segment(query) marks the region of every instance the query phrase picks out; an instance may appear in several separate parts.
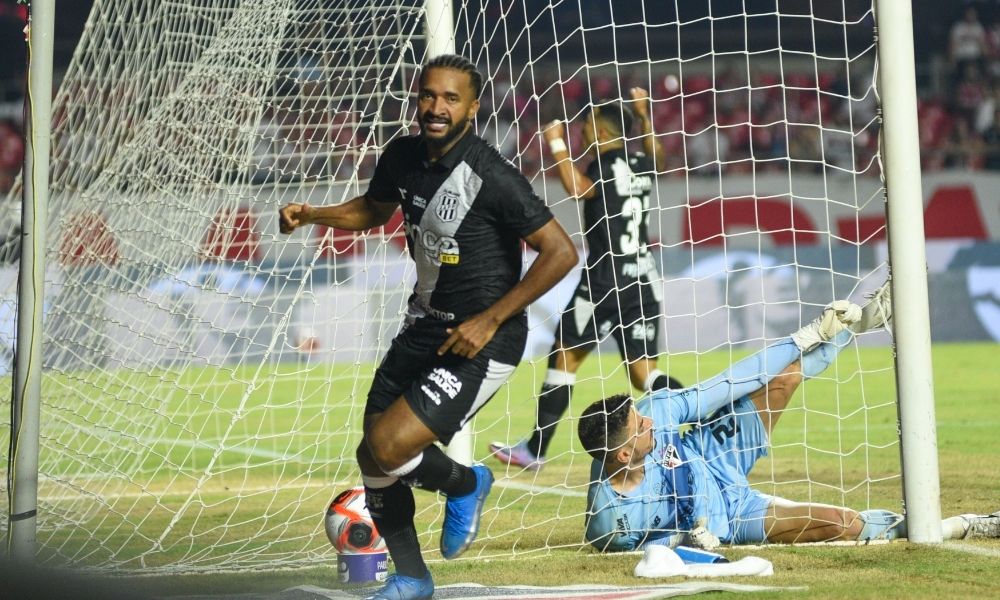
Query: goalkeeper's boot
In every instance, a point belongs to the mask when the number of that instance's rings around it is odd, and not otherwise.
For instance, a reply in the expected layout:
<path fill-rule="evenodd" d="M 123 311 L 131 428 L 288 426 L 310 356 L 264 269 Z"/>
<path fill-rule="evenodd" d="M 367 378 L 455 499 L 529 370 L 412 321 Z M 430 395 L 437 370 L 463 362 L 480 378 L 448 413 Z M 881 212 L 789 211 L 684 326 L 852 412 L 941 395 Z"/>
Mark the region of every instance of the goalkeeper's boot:
<path fill-rule="evenodd" d="M 821 316 L 792 334 L 792 338 L 802 352 L 807 352 L 821 343 L 831 339 L 861 319 L 863 310 L 857 305 L 845 300 L 838 300 L 828 305 Z"/>
<path fill-rule="evenodd" d="M 972 537 L 979 537 L 1000 538 L 1000 510 L 990 515 L 962 515 L 960 516 L 968 522 L 968 528 L 966 532 L 965 538 Z"/>
<path fill-rule="evenodd" d="M 513 446 L 506 446 L 499 442 L 493 442 L 489 444 L 489 450 L 497 459 L 506 464 L 530 470 L 539 470 L 543 465 L 545 461 L 544 457 L 537 457 L 527 448 L 527 441 L 523 441 Z"/>
<path fill-rule="evenodd" d="M 478 534 L 482 509 L 486 498 L 490 491 L 494 479 L 491 471 L 483 465 L 473 465 L 472 468 L 476 477 L 476 487 L 472 492 L 464 496 L 449 496 L 446 501 L 445 514 L 440 543 L 441 554 L 446 559 L 452 559 L 462 554 L 473 542 Z"/>
<path fill-rule="evenodd" d="M 416 578 L 398 574 L 390 575 L 386 580 L 385 585 L 372 595 L 367 597 L 366 600 L 427 600 L 433 597 L 434 591 L 434 584 L 429 570 L 423 578 Z"/>
<path fill-rule="evenodd" d="M 878 289 L 866 295 L 868 301 L 861 308 L 861 316 L 859 320 L 851 325 L 850 329 L 855 333 L 860 333 L 881 327 L 888 329 L 891 323 L 892 313 L 891 290 L 890 282 L 888 278 Z"/>

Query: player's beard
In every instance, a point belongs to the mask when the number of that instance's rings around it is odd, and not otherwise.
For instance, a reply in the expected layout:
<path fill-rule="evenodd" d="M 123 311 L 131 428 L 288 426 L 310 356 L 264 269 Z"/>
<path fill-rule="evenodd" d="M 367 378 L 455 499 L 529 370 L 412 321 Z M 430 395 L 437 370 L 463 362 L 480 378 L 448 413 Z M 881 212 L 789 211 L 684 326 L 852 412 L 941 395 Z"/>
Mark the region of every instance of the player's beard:
<path fill-rule="evenodd" d="M 426 126 L 426 122 L 432 115 L 424 115 L 420 121 L 420 127 L 422 136 L 427 144 L 441 148 L 446 146 L 462 134 L 465 130 L 470 121 L 468 118 L 462 119 L 451 125 L 449 120 L 449 126 L 444 135 L 437 138 L 432 138 L 427 135 Z"/>

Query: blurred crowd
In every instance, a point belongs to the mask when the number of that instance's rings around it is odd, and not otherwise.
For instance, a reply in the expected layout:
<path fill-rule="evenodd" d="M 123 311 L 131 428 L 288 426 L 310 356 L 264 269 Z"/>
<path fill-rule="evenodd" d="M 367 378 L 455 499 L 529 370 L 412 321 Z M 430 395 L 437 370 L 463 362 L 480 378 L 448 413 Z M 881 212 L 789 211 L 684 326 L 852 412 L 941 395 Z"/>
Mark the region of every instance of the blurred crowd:
<path fill-rule="evenodd" d="M 965 7 L 963 17 L 951 25 L 948 38 L 947 59 L 950 85 L 946 86 L 947 93 L 922 100 L 918 107 L 923 167 L 930 170 L 945 168 L 1000 170 L 1000 11 L 984 19 L 975 5 Z"/>
<path fill-rule="evenodd" d="M 491 73 L 483 95 L 477 130 L 531 177 L 541 172 L 552 163 L 538 130 L 554 118 L 570 121 L 570 150 L 577 155 L 583 152 L 579 116 L 590 100 L 629 96 L 631 86 L 647 87 L 651 95 L 654 132 L 666 148 L 668 177 L 777 172 L 862 174 L 875 172 L 879 132 L 878 105 L 869 64 L 846 64 L 839 70 L 825 70 L 812 61 L 749 69 L 718 59 L 675 64 L 670 72 L 629 65 L 609 66 L 560 75 L 558 65 L 537 61 L 527 75 Z M 258 183 L 311 179 L 367 177 L 374 161 L 363 149 L 408 121 L 413 106 L 394 97 L 378 104 L 380 131 L 373 131 L 373 110 L 343 102 L 348 95 L 325 77 L 321 54 L 305 51 L 289 62 L 284 85 L 276 85 L 275 99 L 262 112 L 249 178 Z M 1000 170 L 1000 12 L 970 4 L 950 27 L 948 46 L 940 51 L 946 62 L 947 85 L 917 90 L 923 169 Z M 17 68 L 0 72 L 0 193 L 10 190 L 23 162 L 22 113 L 23 74 Z M 24 27 L 24 6 L 0 2 L 0 19 L 11 28 Z"/>

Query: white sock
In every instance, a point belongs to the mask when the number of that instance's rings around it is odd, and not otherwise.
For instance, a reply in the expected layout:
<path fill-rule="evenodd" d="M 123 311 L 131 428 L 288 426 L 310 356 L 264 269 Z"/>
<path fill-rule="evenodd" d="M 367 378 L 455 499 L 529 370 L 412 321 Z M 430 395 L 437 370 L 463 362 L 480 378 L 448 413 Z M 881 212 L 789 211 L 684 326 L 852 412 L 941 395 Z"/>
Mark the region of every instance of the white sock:
<path fill-rule="evenodd" d="M 558 370 L 558 369 L 551 368 L 547 370 L 545 379 L 543 383 L 545 386 L 556 387 L 565 385 L 572 386 L 576 383 L 576 374 L 570 372 Z"/>
<path fill-rule="evenodd" d="M 362 474 L 362 482 L 364 486 L 373 489 L 381 489 L 389 487 L 395 483 L 398 479 L 397 477 L 389 476 L 370 476 Z"/>
<path fill-rule="evenodd" d="M 643 385 L 644 391 L 649 392 L 653 391 L 652 387 L 658 377 L 659 377 L 665 374 L 659 369 L 653 369 L 648 375 Z"/>
<path fill-rule="evenodd" d="M 420 452 L 417 456 L 395 469 L 389 470 L 386 471 L 386 475 L 399 478 L 406 476 L 414 470 L 422 462 L 423 456 L 423 452 Z"/>

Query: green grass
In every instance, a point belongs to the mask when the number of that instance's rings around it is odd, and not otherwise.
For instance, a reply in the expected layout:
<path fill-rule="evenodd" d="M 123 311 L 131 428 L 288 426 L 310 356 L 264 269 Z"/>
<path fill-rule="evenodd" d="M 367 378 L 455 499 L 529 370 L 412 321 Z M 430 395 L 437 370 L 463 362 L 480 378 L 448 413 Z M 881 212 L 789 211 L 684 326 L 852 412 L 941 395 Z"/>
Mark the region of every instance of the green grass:
<path fill-rule="evenodd" d="M 59 375 L 46 382 L 46 437 L 43 446 L 43 472 L 56 476 L 42 479 L 43 527 L 38 537 L 53 559 L 129 570 L 212 569 L 255 568 L 255 573 L 172 576 L 144 581 L 174 593 L 276 589 L 308 583 L 334 587 L 334 558 L 318 521 L 333 492 L 358 482 L 352 458 L 365 393 L 370 366 L 280 366 L 259 375 L 252 369 L 192 369 L 181 375 L 166 372 Z M 902 508 L 891 352 L 882 347 L 846 350 L 825 378 L 805 383 L 776 427 L 772 456 L 758 463 L 752 479 L 763 491 L 794 499 L 867 507 Z M 491 460 L 499 482 L 489 500 L 479 540 L 461 560 L 445 564 L 435 551 L 442 503 L 432 495 L 418 492 L 418 530 L 438 584 L 461 582 L 549 585 L 587 582 L 638 585 L 649 583 L 631 576 L 637 556 L 600 556 L 581 544 L 588 461 L 577 448 L 572 417 L 559 429 L 547 468 L 535 474 L 506 468 Z M 773 560 L 777 574 L 757 584 L 808 587 L 808 597 L 875 596 L 1000 596 L 994 572 L 1000 564 L 1000 542 L 975 541 L 962 544 L 995 552 L 991 557 L 902 543 L 865 547 L 775 547 L 725 550 L 732 559 L 752 553 Z M 995 344 L 935 345 L 935 384 L 943 513 L 988 512 L 1000 508 L 1000 423 L 993 396 L 1000 385 Z M 489 440 L 516 441 L 530 429 L 534 415 L 534 394 L 546 368 L 543 362 L 526 363 L 475 420 L 475 457 L 482 458 Z M 571 412 L 574 418 L 592 399 L 624 390 L 627 378 L 616 358 L 611 356 L 589 360 L 581 371 Z M 741 354 L 672 355 L 670 373 L 689 383 L 712 375 Z M 274 565 L 304 567 L 293 571 L 267 570 Z"/>

